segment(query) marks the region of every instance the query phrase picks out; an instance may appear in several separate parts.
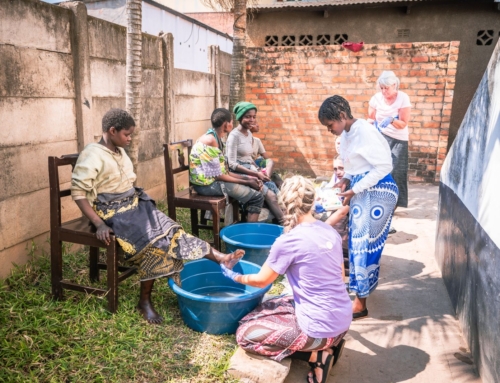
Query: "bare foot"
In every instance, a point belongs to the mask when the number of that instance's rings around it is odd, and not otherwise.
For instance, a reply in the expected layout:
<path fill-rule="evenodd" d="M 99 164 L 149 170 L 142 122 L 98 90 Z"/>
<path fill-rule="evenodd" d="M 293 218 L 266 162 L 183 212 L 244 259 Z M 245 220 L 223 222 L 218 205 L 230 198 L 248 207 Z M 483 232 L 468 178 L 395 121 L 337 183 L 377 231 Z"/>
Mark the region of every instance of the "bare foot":
<path fill-rule="evenodd" d="M 160 324 L 163 322 L 163 318 L 156 312 L 151 303 L 152 302 L 144 301 L 139 301 L 137 308 L 143 316 L 144 319 L 148 321 L 148 323 L 153 324 Z"/>
<path fill-rule="evenodd" d="M 245 251 L 241 249 L 237 249 L 234 253 L 226 254 L 224 258 L 222 258 L 221 263 L 229 269 L 232 269 L 240 260 L 245 254 Z"/>
<path fill-rule="evenodd" d="M 321 382 L 323 378 L 323 369 L 317 366 L 314 370 L 317 382 Z M 333 355 L 333 350 L 329 348 L 325 350 L 323 350 L 322 357 L 322 364 L 326 364 L 326 360 L 328 357 L 328 355 Z M 311 357 L 309 361 L 313 363 L 317 361 L 318 352 L 311 352 Z M 308 374 L 308 379 L 309 383 L 314 383 L 312 372 L 311 370 Z M 329 373 L 329 370 L 327 365 L 324 369 L 328 369 L 327 373 Z"/>

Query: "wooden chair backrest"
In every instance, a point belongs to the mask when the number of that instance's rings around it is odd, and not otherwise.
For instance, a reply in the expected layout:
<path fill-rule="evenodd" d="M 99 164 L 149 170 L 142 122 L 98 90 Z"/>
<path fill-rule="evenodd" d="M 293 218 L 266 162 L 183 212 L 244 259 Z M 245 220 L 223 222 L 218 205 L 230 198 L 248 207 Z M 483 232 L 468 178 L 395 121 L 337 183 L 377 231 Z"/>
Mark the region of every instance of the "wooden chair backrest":
<path fill-rule="evenodd" d="M 167 198 L 169 213 L 170 216 L 171 209 L 175 209 L 174 201 L 176 192 L 175 191 L 175 184 L 174 175 L 185 171 L 189 171 L 189 157 L 193 142 L 191 138 L 183 141 L 173 142 L 169 144 L 164 144 L 164 150 L 165 172 L 166 178 Z"/>
<path fill-rule="evenodd" d="M 71 189 L 61 189 L 59 179 L 59 167 L 64 166 L 71 165 L 72 169 L 73 170 L 79 155 L 80 154 L 71 154 L 58 157 L 52 156 L 48 157 L 49 178 L 50 194 L 50 215 L 51 229 L 56 229 L 61 226 L 61 198 L 71 195 Z"/>

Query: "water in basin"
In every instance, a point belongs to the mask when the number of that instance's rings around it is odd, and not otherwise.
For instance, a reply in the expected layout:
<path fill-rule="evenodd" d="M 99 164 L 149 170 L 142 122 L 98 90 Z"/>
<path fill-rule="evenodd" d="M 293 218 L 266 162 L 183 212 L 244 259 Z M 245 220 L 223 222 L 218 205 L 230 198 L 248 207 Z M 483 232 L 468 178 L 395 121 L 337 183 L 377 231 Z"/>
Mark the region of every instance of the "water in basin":
<path fill-rule="evenodd" d="M 210 286 L 208 287 L 204 287 L 193 290 L 192 289 L 192 293 L 206 296 L 215 297 L 225 298 L 232 297 L 237 297 L 246 294 L 244 289 L 233 288 L 226 286 Z"/>

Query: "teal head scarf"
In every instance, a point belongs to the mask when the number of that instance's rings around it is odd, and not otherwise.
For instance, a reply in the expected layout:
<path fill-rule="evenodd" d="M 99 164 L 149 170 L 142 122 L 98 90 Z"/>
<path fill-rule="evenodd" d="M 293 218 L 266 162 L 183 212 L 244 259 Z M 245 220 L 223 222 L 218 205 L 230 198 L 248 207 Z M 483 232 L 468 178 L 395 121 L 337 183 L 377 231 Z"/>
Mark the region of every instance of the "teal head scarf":
<path fill-rule="evenodd" d="M 257 110 L 257 107 L 252 103 L 244 101 L 241 101 L 236 104 L 233 109 L 233 113 L 235 114 L 236 118 L 236 120 L 240 121 L 244 114 L 250 110 L 254 109 Z"/>

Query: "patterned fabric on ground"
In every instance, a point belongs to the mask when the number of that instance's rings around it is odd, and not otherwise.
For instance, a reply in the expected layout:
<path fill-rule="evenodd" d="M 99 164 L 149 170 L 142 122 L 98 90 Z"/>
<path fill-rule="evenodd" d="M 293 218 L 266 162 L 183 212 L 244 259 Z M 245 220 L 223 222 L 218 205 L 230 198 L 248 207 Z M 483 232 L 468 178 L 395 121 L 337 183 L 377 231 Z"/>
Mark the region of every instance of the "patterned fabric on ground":
<path fill-rule="evenodd" d="M 279 297 L 264 302 L 240 321 L 240 325 L 236 333 L 236 338 L 237 342 L 245 351 L 266 356 L 273 360 L 280 361 L 297 351 L 302 351 L 306 352 L 317 351 L 332 347 L 337 346 L 346 333 L 345 332 L 333 338 L 312 338 L 306 335 L 299 327 L 296 320 L 293 297 L 289 296 Z"/>
<path fill-rule="evenodd" d="M 350 274 L 349 289 L 362 298 L 366 297 L 377 287 L 379 276 L 380 260 L 387 237 L 398 195 L 398 188 L 391 175 L 387 175 L 374 186 L 354 196 L 350 202 L 349 227 L 349 251 L 350 263 L 349 268 Z M 362 178 L 365 174 L 354 176 L 351 182 L 351 187 Z"/>
<path fill-rule="evenodd" d="M 138 271 L 141 281 L 149 280 L 170 275 L 176 273 L 173 278 L 178 282 L 178 274 L 183 268 L 183 260 L 192 260 L 201 258 L 210 252 L 210 245 L 204 241 L 185 232 L 182 227 L 156 208 L 154 201 L 141 189 L 137 188 L 121 194 L 99 194 L 94 202 L 94 210 L 113 231 L 124 252 L 124 257 L 126 261 L 138 266 Z"/>
<path fill-rule="evenodd" d="M 391 174 L 399 189 L 399 195 L 397 203 L 397 207 L 408 207 L 408 156 L 409 158 L 408 149 L 408 141 L 399 140 L 383 134 L 387 141 L 390 147 L 393 164 L 393 169 Z"/>

